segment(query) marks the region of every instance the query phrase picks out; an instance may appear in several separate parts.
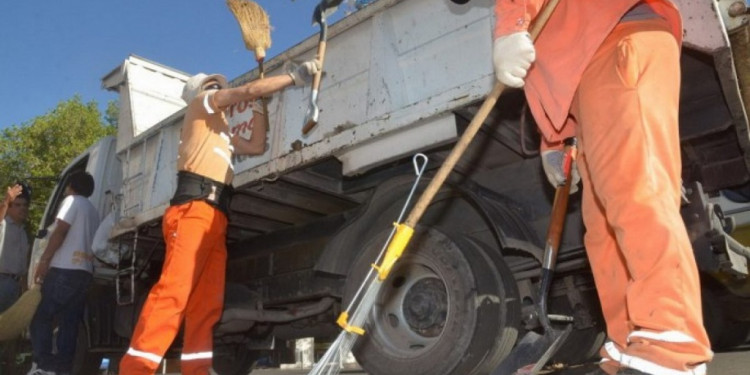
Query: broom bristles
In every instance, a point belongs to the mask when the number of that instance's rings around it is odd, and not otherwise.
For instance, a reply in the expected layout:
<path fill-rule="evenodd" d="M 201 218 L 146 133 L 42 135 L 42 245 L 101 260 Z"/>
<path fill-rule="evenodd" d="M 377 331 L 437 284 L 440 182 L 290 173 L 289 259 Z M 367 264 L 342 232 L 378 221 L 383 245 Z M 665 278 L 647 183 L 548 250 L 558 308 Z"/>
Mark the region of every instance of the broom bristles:
<path fill-rule="evenodd" d="M 39 285 L 35 284 L 32 288 L 23 293 L 17 301 L 0 315 L 0 341 L 10 340 L 17 337 L 28 327 L 41 300 L 41 294 Z"/>
<path fill-rule="evenodd" d="M 237 21 L 241 29 L 245 45 L 247 49 L 254 52 L 256 56 L 256 60 L 261 61 L 265 58 L 265 52 L 271 45 L 270 29 L 269 17 L 260 5 L 252 1 L 246 0 L 227 0 L 227 4 Z"/>

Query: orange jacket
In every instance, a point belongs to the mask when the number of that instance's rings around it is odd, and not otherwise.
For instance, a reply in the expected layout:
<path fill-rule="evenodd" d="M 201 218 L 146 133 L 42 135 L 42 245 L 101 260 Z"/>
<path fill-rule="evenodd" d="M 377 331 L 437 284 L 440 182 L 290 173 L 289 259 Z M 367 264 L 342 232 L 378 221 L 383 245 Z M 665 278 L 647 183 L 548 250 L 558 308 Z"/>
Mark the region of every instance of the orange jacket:
<path fill-rule="evenodd" d="M 570 106 L 583 72 L 598 48 L 626 12 L 640 0 L 560 0 L 559 4 L 535 43 L 536 53 L 536 60 L 530 69 L 525 80 L 525 93 L 531 110 L 546 143 L 545 148 L 550 147 L 575 134 L 575 124 L 569 116 Z M 527 29 L 546 1 L 542 0 L 496 0 L 495 12 L 496 18 L 494 38 Z M 679 44 L 682 40 L 682 25 L 678 9 L 668 0 L 642 0 L 650 5 L 655 12 L 668 21 Z"/>

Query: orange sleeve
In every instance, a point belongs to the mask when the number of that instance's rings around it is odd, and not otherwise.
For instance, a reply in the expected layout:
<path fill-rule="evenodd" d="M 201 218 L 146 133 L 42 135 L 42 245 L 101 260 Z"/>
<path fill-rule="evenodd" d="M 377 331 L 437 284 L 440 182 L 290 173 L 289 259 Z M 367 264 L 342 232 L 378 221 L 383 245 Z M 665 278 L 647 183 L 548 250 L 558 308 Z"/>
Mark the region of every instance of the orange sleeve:
<path fill-rule="evenodd" d="M 564 140 L 570 137 L 575 137 L 576 133 L 577 122 L 571 117 L 569 116 L 561 130 L 557 135 L 558 139 L 562 139 L 559 141 L 550 142 L 544 134 L 542 134 L 540 146 L 540 152 L 553 149 L 560 150 L 564 148 Z"/>
<path fill-rule="evenodd" d="M 493 39 L 516 32 L 528 30 L 530 22 L 538 14 L 539 10 L 544 2 L 544 0 L 496 0 L 495 5 L 495 26 L 493 35 Z"/>

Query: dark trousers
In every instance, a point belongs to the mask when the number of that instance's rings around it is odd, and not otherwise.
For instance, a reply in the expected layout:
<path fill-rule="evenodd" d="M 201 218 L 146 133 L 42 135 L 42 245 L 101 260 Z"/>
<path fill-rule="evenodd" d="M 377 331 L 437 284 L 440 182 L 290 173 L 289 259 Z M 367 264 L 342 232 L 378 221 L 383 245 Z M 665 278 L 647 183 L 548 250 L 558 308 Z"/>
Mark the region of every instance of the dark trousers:
<path fill-rule="evenodd" d="M 42 299 L 31 323 L 30 329 L 33 352 L 33 359 L 39 368 L 50 371 L 63 372 L 71 372 L 73 364 L 79 325 L 83 317 L 86 293 L 92 280 L 92 275 L 86 271 L 51 268 L 45 277 L 41 289 Z M 53 332 L 56 322 L 58 329 L 56 343 L 56 352 L 53 352 Z"/>
<path fill-rule="evenodd" d="M 7 309 L 13 305 L 20 296 L 20 287 L 18 279 L 11 276 L 7 274 L 0 273 L 0 313 L 4 312 Z"/>

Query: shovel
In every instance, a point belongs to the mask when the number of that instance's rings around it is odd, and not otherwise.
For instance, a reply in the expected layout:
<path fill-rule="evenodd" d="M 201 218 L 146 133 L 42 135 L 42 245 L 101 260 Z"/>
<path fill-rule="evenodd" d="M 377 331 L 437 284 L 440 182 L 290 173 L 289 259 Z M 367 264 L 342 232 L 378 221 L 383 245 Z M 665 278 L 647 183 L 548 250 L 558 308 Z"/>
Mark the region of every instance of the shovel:
<path fill-rule="evenodd" d="M 320 24 L 320 34 L 317 54 L 317 58 L 320 62 L 321 66 L 317 73 L 314 75 L 311 90 L 310 103 L 305 118 L 304 125 L 302 129 L 303 136 L 308 133 L 317 125 L 320 111 L 317 103 L 317 99 L 321 80 L 326 48 L 328 27 L 326 17 L 335 11 L 342 0 L 322 0 L 316 7 L 313 14 L 313 24 Z"/>
<path fill-rule="evenodd" d="M 571 184 L 571 172 L 576 153 L 576 138 L 567 138 L 565 142 L 565 152 L 563 162 L 563 170 L 566 178 L 565 183 L 557 187 L 553 204 L 542 263 L 542 272 L 540 281 L 538 302 L 536 307 L 538 318 L 544 331 L 543 335 L 531 331 L 524 336 L 509 355 L 491 375 L 536 375 L 549 360 L 558 350 L 572 330 L 572 324 L 568 324 L 566 328 L 561 330 L 552 327 L 547 311 L 547 302 L 551 283 L 554 273 L 564 221 L 566 213 Z"/>

